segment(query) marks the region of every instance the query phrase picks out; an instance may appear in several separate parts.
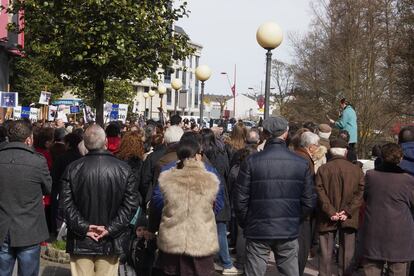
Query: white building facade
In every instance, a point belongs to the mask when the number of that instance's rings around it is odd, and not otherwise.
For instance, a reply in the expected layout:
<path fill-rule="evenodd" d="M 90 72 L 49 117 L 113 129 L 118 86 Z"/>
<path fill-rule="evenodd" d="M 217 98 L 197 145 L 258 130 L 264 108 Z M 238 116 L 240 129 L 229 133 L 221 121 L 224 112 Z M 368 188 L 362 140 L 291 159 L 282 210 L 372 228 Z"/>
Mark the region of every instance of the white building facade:
<path fill-rule="evenodd" d="M 195 78 L 195 69 L 199 66 L 202 48 L 200 44 L 190 41 L 190 45 L 195 49 L 195 52 L 184 60 L 176 61 L 172 64 L 172 70 L 166 73 L 164 69 L 159 69 L 157 73 L 159 74 L 161 83 L 167 88 L 167 92 L 162 97 L 162 104 L 164 115 L 168 116 L 174 114 L 175 105 L 177 107 L 177 111 L 182 115 L 196 116 L 199 115 L 199 103 L 201 88 L 201 83 Z M 159 118 L 159 108 L 161 104 L 161 98 L 157 90 L 158 84 L 154 83 L 149 79 L 145 79 L 144 81 L 134 84 L 137 90 L 137 94 L 134 100 L 134 105 L 135 109 L 133 112 L 143 116 L 147 109 L 147 119 L 152 118 L 158 120 Z M 180 79 L 182 82 L 182 88 L 178 92 L 171 88 L 171 81 L 175 79 Z M 144 93 L 148 92 L 153 89 L 156 93 L 153 97 L 144 98 Z M 180 27 L 175 27 L 176 31 L 183 31 Z"/>

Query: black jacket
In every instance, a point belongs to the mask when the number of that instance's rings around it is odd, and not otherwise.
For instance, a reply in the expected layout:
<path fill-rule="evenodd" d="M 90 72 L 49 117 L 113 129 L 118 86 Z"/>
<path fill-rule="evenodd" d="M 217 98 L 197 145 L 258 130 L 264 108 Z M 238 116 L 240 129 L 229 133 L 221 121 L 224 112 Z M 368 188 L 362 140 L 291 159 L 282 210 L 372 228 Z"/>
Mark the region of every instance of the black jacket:
<path fill-rule="evenodd" d="M 143 164 L 142 171 L 140 188 L 142 192 L 146 195 L 143 199 L 145 200 L 144 205 L 151 199 L 152 191 L 153 185 L 154 187 L 154 176 L 156 165 L 163 155 L 164 156 L 167 151 L 167 147 L 163 144 L 162 144 L 155 147 L 153 152 L 147 156 L 147 157 Z"/>
<path fill-rule="evenodd" d="M 137 182 L 129 164 L 118 159 L 107 150 L 91 151 L 84 157 L 70 164 L 62 177 L 62 195 L 66 222 L 68 227 L 67 252 L 76 255 L 119 255 L 123 253 L 122 245 L 128 235 L 128 225 L 136 211 L 141 199 L 138 192 Z M 86 236 L 90 224 L 105 226 L 110 235 L 97 243 Z"/>
<path fill-rule="evenodd" d="M 141 186 L 141 177 L 143 165 L 143 161 L 139 158 L 137 157 L 133 157 L 126 161 L 131 168 L 137 182 L 136 186 L 138 187 L 138 190 L 142 199 L 146 197 L 147 190 Z M 144 201 L 140 202 L 143 203 L 143 202 Z"/>
<path fill-rule="evenodd" d="M 235 188 L 235 210 L 239 223 L 244 230 L 245 237 L 253 239 L 290 239 L 297 238 L 301 218 L 312 210 L 316 203 L 316 196 L 312 176 L 308 164 L 305 160 L 294 153 L 288 150 L 284 141 L 279 139 L 272 139 L 267 142 L 263 151 L 254 154 L 250 156 L 242 163 Z"/>
<path fill-rule="evenodd" d="M 207 157 L 211 164 L 217 171 L 220 176 L 220 180 L 224 185 L 224 206 L 216 216 L 216 222 L 225 222 L 230 221 L 231 217 L 231 209 L 228 190 L 227 179 L 229 172 L 229 162 L 227 152 L 223 149 L 216 148 L 205 152 L 206 157 Z"/>
<path fill-rule="evenodd" d="M 34 245 L 46 240 L 49 236 L 42 200 L 42 196 L 51 192 L 52 181 L 45 158 L 41 155 L 37 153 L 31 148 L 20 142 L 11 142 L 3 146 L 0 150 L 0 243 L 2 244 L 7 234 L 10 233 L 10 246 L 15 247 L 20 247 Z"/>
<path fill-rule="evenodd" d="M 57 196 L 57 195 L 61 190 L 61 182 L 60 180 L 67 166 L 73 162 L 81 158 L 83 156 L 79 153 L 79 149 L 71 149 L 60 155 L 59 155 L 53 163 L 51 171 L 52 181 L 53 179 L 52 192 L 52 196 Z"/>

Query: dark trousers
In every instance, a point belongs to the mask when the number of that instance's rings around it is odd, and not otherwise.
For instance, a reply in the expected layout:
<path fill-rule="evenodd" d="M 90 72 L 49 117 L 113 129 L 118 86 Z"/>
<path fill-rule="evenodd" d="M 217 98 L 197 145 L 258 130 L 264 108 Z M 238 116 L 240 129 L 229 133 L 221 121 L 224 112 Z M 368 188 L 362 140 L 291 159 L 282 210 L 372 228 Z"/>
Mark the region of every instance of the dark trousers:
<path fill-rule="evenodd" d="M 235 264 L 236 268 L 244 268 L 244 267 L 246 260 L 246 240 L 244 237 L 242 228 L 239 226 L 237 233 L 238 233 L 237 237 L 236 248 L 236 259 Z"/>
<path fill-rule="evenodd" d="M 354 256 L 355 248 L 355 230 L 346 228 L 338 230 L 339 236 L 338 269 L 338 275 L 343 276 L 352 275 L 353 268 L 352 261 Z M 335 238 L 337 231 L 331 231 L 329 232 L 321 232 L 319 236 L 320 244 L 320 250 L 321 254 L 319 262 L 319 276 L 332 276 L 332 263 L 333 251 L 335 244 Z"/>
<path fill-rule="evenodd" d="M 275 258 L 277 267 L 280 275 L 285 276 L 290 276 L 299 275 L 298 262 L 298 243 L 297 239 L 291 240 L 256 240 L 246 239 L 246 253 L 245 276 L 265 276 L 268 259 L 271 250 L 273 251 Z"/>
<path fill-rule="evenodd" d="M 385 261 L 367 260 L 364 263 L 363 267 L 365 275 L 366 276 L 381 276 L 386 262 Z M 388 275 L 391 276 L 406 276 L 407 274 L 407 267 L 408 263 L 397 263 L 387 262 L 388 268 Z"/>
<path fill-rule="evenodd" d="M 312 234 L 311 219 L 307 219 L 301 222 L 299 233 L 298 242 L 299 246 L 298 259 L 299 271 L 299 275 L 303 275 L 306 266 L 309 253 L 311 247 L 312 239 L 313 235 Z"/>

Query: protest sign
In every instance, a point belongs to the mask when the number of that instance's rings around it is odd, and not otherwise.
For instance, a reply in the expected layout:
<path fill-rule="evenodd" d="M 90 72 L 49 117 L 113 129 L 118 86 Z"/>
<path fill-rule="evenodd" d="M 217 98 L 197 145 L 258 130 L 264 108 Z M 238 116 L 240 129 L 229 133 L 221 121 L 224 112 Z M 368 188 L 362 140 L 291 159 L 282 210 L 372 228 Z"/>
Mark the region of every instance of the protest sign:
<path fill-rule="evenodd" d="M 70 112 L 71 114 L 75 114 L 80 113 L 80 107 L 78 106 L 70 106 Z"/>
<path fill-rule="evenodd" d="M 50 92 L 42 91 L 41 92 L 39 100 L 39 104 L 48 105 L 49 105 L 49 103 L 51 98 L 51 94 Z"/>
<path fill-rule="evenodd" d="M 54 121 L 55 119 L 56 117 L 57 119 L 57 106 L 55 106 L 51 105 L 50 107 L 49 105 L 48 116 L 48 121 Z"/>
<path fill-rule="evenodd" d="M 29 118 L 32 122 L 36 122 L 38 121 L 39 113 L 39 109 L 35 108 L 30 108 Z"/>
<path fill-rule="evenodd" d="M 14 107 L 13 110 L 13 120 L 18 120 L 22 118 L 21 115 L 22 111 L 22 107 L 20 106 L 16 106 L 18 107 Z"/>
<path fill-rule="evenodd" d="M 90 106 L 85 106 L 83 110 L 84 118 L 84 120 L 86 123 L 90 123 L 95 121 L 95 115 L 92 110 Z"/>
<path fill-rule="evenodd" d="M 18 93 L 14 92 L 0 92 L 0 106 L 3 107 L 17 107 L 18 105 Z"/>
<path fill-rule="evenodd" d="M 121 121 L 126 124 L 126 120 L 128 111 L 128 105 L 126 104 L 112 104 L 112 105 L 111 109 L 108 108 L 108 104 L 107 103 L 104 107 L 104 114 L 105 120 L 106 122 L 115 121 Z"/>

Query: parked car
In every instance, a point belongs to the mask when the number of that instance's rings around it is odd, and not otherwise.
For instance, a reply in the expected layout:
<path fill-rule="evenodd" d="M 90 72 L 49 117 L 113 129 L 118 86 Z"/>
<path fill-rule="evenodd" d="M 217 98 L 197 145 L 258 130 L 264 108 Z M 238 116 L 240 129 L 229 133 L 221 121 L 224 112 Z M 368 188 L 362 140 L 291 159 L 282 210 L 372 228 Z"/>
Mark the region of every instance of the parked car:
<path fill-rule="evenodd" d="M 255 122 L 247 120 L 243 120 L 244 125 L 248 128 L 255 127 L 257 126 Z"/>

